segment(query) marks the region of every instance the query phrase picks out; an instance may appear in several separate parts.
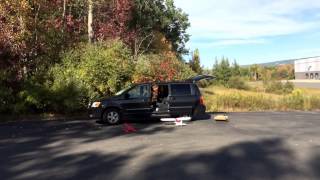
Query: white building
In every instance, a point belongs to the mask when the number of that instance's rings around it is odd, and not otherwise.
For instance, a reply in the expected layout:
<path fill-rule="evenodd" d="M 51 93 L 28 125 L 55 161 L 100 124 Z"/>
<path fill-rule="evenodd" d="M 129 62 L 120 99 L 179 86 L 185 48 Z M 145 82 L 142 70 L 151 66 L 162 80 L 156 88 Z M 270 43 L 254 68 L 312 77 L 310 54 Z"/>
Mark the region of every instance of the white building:
<path fill-rule="evenodd" d="M 320 79 L 319 74 L 320 76 L 320 56 L 318 57 L 304 58 L 295 60 L 295 64 L 294 62 L 295 68 L 295 78 L 298 79 Z"/>

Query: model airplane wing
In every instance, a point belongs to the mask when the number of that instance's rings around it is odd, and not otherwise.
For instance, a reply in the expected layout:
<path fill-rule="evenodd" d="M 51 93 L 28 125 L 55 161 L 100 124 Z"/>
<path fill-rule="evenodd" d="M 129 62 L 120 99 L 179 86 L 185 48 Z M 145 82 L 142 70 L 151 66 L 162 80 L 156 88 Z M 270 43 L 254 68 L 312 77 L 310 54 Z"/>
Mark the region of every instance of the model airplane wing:
<path fill-rule="evenodd" d="M 161 118 L 161 121 L 166 122 L 173 122 L 176 124 L 174 125 L 180 126 L 187 125 L 183 122 L 186 121 L 191 121 L 191 117 L 179 117 L 177 118 Z"/>

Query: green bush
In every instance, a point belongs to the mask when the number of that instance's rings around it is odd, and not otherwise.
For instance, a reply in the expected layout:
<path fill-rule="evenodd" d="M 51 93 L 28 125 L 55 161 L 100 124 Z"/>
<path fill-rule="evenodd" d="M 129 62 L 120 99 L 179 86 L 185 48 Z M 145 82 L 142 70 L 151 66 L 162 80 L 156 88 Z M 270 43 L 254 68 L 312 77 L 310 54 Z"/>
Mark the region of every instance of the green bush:
<path fill-rule="evenodd" d="M 63 57 L 62 63 L 52 68 L 51 72 L 54 82 L 55 89 L 62 89 L 66 87 L 83 92 L 82 94 L 90 99 L 111 95 L 118 91 L 126 85 L 131 82 L 131 79 L 134 68 L 133 59 L 132 61 L 130 51 L 121 41 L 109 41 L 107 42 L 99 43 L 91 45 L 81 45 L 77 48 L 66 53 Z M 59 87 L 61 83 L 63 87 Z"/>
<path fill-rule="evenodd" d="M 12 89 L 1 85 L 0 88 L 0 113 L 6 113 L 12 109 L 13 104 L 12 104 L 14 99 L 12 93 Z"/>
<path fill-rule="evenodd" d="M 319 110 L 320 108 L 320 97 L 314 95 L 310 96 L 306 94 L 307 93 L 300 89 L 295 89 L 291 94 L 284 96 L 280 102 L 280 103 L 284 104 L 282 106 L 286 107 L 286 109 L 299 110 Z"/>
<path fill-rule="evenodd" d="M 283 87 L 282 87 L 284 95 L 285 94 L 292 93 L 294 90 L 294 84 L 291 82 L 287 81 L 284 85 L 283 83 Z"/>
<path fill-rule="evenodd" d="M 137 62 L 133 61 L 131 51 L 120 41 L 115 40 L 113 41 L 101 42 L 94 44 L 81 44 L 76 48 L 70 50 L 62 54 L 62 59 L 61 63 L 55 65 L 46 72 L 42 70 L 37 74 L 31 74 L 25 79 L 21 81 L 19 88 L 14 92 L 3 84 L 7 78 L 1 79 L 4 75 L 0 77 L 0 113 L 23 113 L 27 114 L 48 112 L 67 113 L 80 111 L 87 107 L 88 101 L 105 96 L 109 96 L 131 83 L 134 77 L 139 79 L 148 78 L 151 80 L 174 80 L 187 79 L 195 74 L 184 62 L 179 60 L 173 55 L 142 55 Z"/>
<path fill-rule="evenodd" d="M 293 83 L 292 83 L 288 81 L 287 82 L 283 84 L 282 82 L 278 81 L 270 81 L 268 82 L 264 82 L 265 91 L 269 93 L 280 94 L 290 94 L 292 91 L 293 93 L 294 87 Z"/>
<path fill-rule="evenodd" d="M 230 88 L 238 89 L 243 90 L 249 90 L 250 88 L 248 84 L 240 77 L 238 76 L 234 76 L 236 77 L 231 77 L 228 82 L 227 85 Z"/>
<path fill-rule="evenodd" d="M 132 76 L 135 65 L 132 60 L 130 50 L 122 43 L 118 41 L 109 41 L 90 45 L 86 44 L 82 44 L 77 48 L 71 50 L 63 54 L 61 63 L 54 66 L 45 74 L 39 75 L 35 74 L 24 80 L 14 96 L 12 90 L 1 85 L 0 88 L 0 113 L 24 113 L 28 114 L 49 112 L 68 113 L 76 112 L 86 108 L 89 100 L 105 96 L 111 95 L 118 91 L 129 83 L 131 83 Z M 4 82 L 0 78 L 0 83 Z"/>
<path fill-rule="evenodd" d="M 264 83 L 265 89 L 265 91 L 269 93 L 282 94 L 282 83 L 278 81 L 272 81 L 270 82 L 266 82 Z"/>
<path fill-rule="evenodd" d="M 4 69 L 0 69 L 0 113 L 5 113 L 11 109 L 12 109 L 13 101 L 13 89 L 7 86 L 7 80 L 12 76 L 8 71 Z"/>
<path fill-rule="evenodd" d="M 320 97 L 318 96 L 311 96 L 310 98 L 308 110 L 320 110 Z"/>
<path fill-rule="evenodd" d="M 30 79 L 28 79 L 23 82 L 23 90 L 19 92 L 17 96 L 16 101 L 14 108 L 14 112 L 17 113 L 36 113 L 40 111 L 45 111 L 50 108 L 49 107 L 51 95 L 49 89 L 43 85 L 40 84 Z"/>
<path fill-rule="evenodd" d="M 89 101 L 87 96 L 86 89 L 78 82 L 74 80 L 70 79 L 69 79 L 65 81 L 59 81 L 62 79 L 55 79 L 54 83 L 50 86 L 51 100 L 51 104 L 50 108 L 55 112 L 75 112 L 81 110 L 85 108 Z"/>
<path fill-rule="evenodd" d="M 298 89 L 296 90 L 295 90 L 290 94 L 284 97 L 280 103 L 283 103 L 285 108 L 289 109 L 298 110 L 303 110 L 307 109 L 304 102 L 306 101 L 307 97 L 304 96 L 302 91 Z"/>

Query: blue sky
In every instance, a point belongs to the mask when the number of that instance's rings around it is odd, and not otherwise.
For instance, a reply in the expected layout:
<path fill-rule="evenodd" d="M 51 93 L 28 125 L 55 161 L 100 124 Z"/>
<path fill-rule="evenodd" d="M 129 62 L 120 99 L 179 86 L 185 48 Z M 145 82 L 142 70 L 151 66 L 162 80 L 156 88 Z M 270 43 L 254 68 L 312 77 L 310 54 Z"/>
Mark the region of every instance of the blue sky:
<path fill-rule="evenodd" d="M 190 50 L 199 49 L 202 63 L 205 67 L 212 67 L 215 57 L 227 57 L 232 60 L 236 59 L 238 63 L 242 65 L 305 57 L 316 56 L 320 55 L 320 0 L 175 0 L 175 5 L 180 8 L 185 12 L 189 14 L 189 19 L 191 26 L 187 31 L 192 36 L 187 46 Z"/>

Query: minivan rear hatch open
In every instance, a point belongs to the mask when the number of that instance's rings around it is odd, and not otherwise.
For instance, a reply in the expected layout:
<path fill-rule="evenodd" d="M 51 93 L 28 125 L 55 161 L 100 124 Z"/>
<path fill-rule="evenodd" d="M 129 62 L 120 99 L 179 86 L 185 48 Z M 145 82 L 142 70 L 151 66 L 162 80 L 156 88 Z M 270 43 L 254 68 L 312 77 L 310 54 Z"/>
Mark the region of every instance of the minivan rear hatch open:
<path fill-rule="evenodd" d="M 195 83 L 201 80 L 212 80 L 216 78 L 214 76 L 206 75 L 197 75 L 197 76 L 187 79 L 186 81 Z"/>

